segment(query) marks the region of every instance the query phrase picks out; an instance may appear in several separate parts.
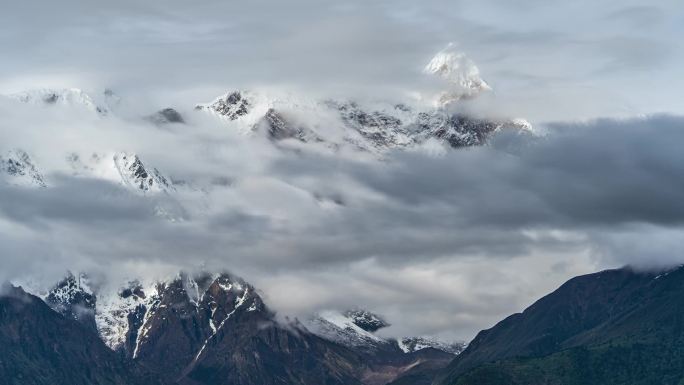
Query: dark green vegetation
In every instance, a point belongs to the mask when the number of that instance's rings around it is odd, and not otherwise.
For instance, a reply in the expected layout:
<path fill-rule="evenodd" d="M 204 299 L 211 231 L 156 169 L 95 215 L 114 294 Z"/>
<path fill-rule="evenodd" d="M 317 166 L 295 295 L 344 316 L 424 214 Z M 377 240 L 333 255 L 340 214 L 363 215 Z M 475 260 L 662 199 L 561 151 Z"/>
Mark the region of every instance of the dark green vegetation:
<path fill-rule="evenodd" d="M 641 273 L 626 269 L 606 271 L 574 278 L 521 313 L 510 316 L 492 328 L 479 333 L 465 352 L 454 360 L 437 381 L 442 384 L 472 385 L 505 384 L 544 385 L 579 384 L 684 384 L 684 269 L 677 269 L 665 274 Z"/>

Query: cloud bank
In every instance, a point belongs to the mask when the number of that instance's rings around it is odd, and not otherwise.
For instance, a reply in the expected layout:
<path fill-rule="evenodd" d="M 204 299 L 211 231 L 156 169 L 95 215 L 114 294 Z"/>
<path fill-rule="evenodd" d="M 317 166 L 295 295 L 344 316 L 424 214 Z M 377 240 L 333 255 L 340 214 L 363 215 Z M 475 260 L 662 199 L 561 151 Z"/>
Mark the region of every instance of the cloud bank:
<path fill-rule="evenodd" d="M 181 269 L 231 269 L 261 287 L 267 300 L 281 312 L 300 316 L 319 309 L 365 306 L 387 316 L 394 323 L 388 334 L 436 334 L 467 339 L 479 329 L 520 308 L 574 274 L 627 264 L 648 268 L 682 263 L 684 209 L 680 197 L 684 160 L 678 145 L 684 138 L 684 118 L 666 115 L 629 119 L 603 119 L 580 124 L 559 123 L 547 125 L 543 136 L 502 131 L 487 146 L 436 152 L 426 147 L 388 152 L 380 158 L 354 151 L 328 151 L 311 144 L 293 149 L 276 145 L 260 137 L 239 135 L 229 125 L 196 112 L 187 116 L 192 123 L 165 129 L 145 121 L 112 116 L 105 119 L 67 108 L 61 109 L 6 102 L 1 142 L 25 146 L 46 173 L 49 188 L 0 187 L 0 231 L 5 279 L 42 272 L 56 278 L 67 268 L 88 271 L 115 281 L 132 276 L 161 277 Z M 172 178 L 187 179 L 195 187 L 170 194 L 135 194 L 112 182 L 72 175 L 63 160 L 71 151 L 106 151 L 118 148 L 132 149 Z M 176 216 L 174 222 L 159 214 L 159 207 Z"/>

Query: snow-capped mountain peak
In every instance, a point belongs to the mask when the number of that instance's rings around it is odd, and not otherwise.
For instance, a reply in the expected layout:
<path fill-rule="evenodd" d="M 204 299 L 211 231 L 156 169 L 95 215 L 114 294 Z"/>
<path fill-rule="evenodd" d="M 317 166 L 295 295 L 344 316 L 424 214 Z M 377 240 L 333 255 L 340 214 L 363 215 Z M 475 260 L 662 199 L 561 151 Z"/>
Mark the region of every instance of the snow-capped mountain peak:
<path fill-rule="evenodd" d="M 236 120 L 241 117 L 247 115 L 252 109 L 254 105 L 254 101 L 250 100 L 253 95 L 250 92 L 246 91 L 235 90 L 218 97 L 209 103 L 205 103 L 197 104 L 195 108 L 198 110 L 204 110 L 209 111 L 219 116 L 228 120 Z"/>
<path fill-rule="evenodd" d="M 64 316 L 75 320 L 94 330 L 96 326 L 95 319 L 96 297 L 93 290 L 90 285 L 90 281 L 87 275 L 80 273 L 75 275 L 68 271 L 67 276 L 53 287 L 44 298 L 45 302 L 49 305 L 56 311 Z"/>
<path fill-rule="evenodd" d="M 156 168 L 148 169 L 145 166 L 137 155 L 123 152 L 115 153 L 113 158 L 115 166 L 120 173 L 122 182 L 127 186 L 146 192 L 163 192 L 173 188 L 169 182 Z"/>
<path fill-rule="evenodd" d="M 453 43 L 449 43 L 446 48 L 437 53 L 424 68 L 424 73 L 438 76 L 448 82 L 450 89 L 442 94 L 440 98 L 440 103 L 445 104 L 449 102 L 472 98 L 485 91 L 490 91 L 491 87 L 481 78 L 479 69 L 471 59 L 457 49 L 457 45 Z"/>

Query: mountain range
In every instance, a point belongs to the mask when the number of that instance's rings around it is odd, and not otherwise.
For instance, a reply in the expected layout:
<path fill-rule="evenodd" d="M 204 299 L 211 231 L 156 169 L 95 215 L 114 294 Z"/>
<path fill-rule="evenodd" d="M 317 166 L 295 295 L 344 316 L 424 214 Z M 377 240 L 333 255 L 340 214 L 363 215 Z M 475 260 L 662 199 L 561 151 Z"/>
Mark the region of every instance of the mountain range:
<path fill-rule="evenodd" d="M 148 124 L 164 129 L 175 126 L 177 135 L 189 134 L 197 121 L 212 120 L 216 130 L 225 130 L 256 138 L 264 138 L 280 149 L 311 147 L 334 153 L 343 149 L 369 154 L 380 159 L 389 151 L 405 150 L 427 145 L 436 145 L 446 148 L 459 148 L 484 145 L 498 132 L 507 131 L 523 134 L 532 134 L 532 126 L 522 118 L 502 119 L 477 116 L 462 107 L 464 102 L 492 92 L 490 85 L 481 78 L 478 67 L 452 44 L 434 56 L 424 69 L 425 74 L 440 80 L 444 90 L 437 95 L 403 96 L 392 102 L 385 100 L 376 101 L 353 98 L 311 98 L 303 95 L 258 89 L 246 90 L 231 90 L 207 103 L 198 103 L 193 106 L 165 107 L 133 117 L 124 107 L 126 100 L 110 89 L 93 95 L 76 88 L 56 89 L 36 89 L 0 97 L 5 103 L 15 103 L 32 108 L 38 114 L 47 109 L 65 109 L 77 111 L 76 119 L 86 116 L 101 122 L 115 121 L 126 124 Z M 9 142 L 0 144 L 0 183 L 23 186 L 51 187 L 51 175 L 57 170 L 62 174 L 100 179 L 117 184 L 137 194 L 169 194 L 177 190 L 203 191 L 212 187 L 206 183 L 175 175 L 174 170 L 159 169 L 146 159 L 147 155 L 114 146 L 104 151 L 67 148 L 51 148 L 49 164 L 41 164 L 35 159 L 45 158 L 44 154 L 34 154 L 31 149 Z"/>
<path fill-rule="evenodd" d="M 179 274 L 170 280 L 149 286 L 133 281 L 122 287 L 113 298 L 98 294 L 85 275 L 69 275 L 47 292 L 37 296 L 5 283 L 0 296 L 0 373 L 7 384 L 41 384 L 66 382 L 76 384 L 360 384 L 427 384 L 440 385 L 507 384 L 680 384 L 683 379 L 684 308 L 680 304 L 684 289 L 684 267 L 661 271 L 642 271 L 627 267 L 573 278 L 520 313 L 509 316 L 491 328 L 480 332 L 469 344 L 443 344 L 423 338 L 385 339 L 373 334 L 389 324 L 384 318 L 362 309 L 313 315 L 311 320 L 281 319 L 267 307 L 254 287 L 231 274 Z"/>
<path fill-rule="evenodd" d="M 46 377 L 35 379 L 37 384 L 48 378 L 62 378 L 50 372 L 67 374 L 70 366 L 87 368 L 81 376 L 93 383 L 107 383 L 104 378 L 112 378 L 113 383 L 145 383 L 149 377 L 160 383 L 201 384 L 387 384 L 406 375 L 431 374 L 447 365 L 451 359 L 463 349 L 464 344 L 449 344 L 425 338 L 386 339 L 372 334 L 388 324 L 381 317 L 365 310 L 356 309 L 338 313 L 312 315 L 310 320 L 280 319 L 264 302 L 256 289 L 248 283 L 227 273 L 217 274 L 202 273 L 196 274 L 181 273 L 165 281 L 142 284 L 138 281 L 128 282 L 113 293 L 96 287 L 85 274 L 69 274 L 46 292 L 34 289 L 38 297 L 12 285 L 4 287 L 1 311 L 4 316 L 2 328 L 14 344 L 25 343 L 27 357 L 10 355 L 4 360 L 7 368 L 3 373 L 17 383 L 24 383 L 19 376 L 29 376 L 33 366 L 45 366 Z M 24 325 L 19 328 L 27 334 L 15 335 L 11 326 L 24 321 L 48 334 L 31 334 Z M 109 369 L 118 372 L 124 382 L 116 382 Z M 70 362 L 59 349 L 74 351 Z M 327 322 L 329 327 L 323 331 L 311 326 Z M 72 330 L 74 335 L 59 332 L 60 327 Z M 53 350 L 33 346 L 60 346 Z M 97 350 L 99 355 L 90 356 L 91 350 Z M 86 347 L 80 333 L 88 338 Z"/>

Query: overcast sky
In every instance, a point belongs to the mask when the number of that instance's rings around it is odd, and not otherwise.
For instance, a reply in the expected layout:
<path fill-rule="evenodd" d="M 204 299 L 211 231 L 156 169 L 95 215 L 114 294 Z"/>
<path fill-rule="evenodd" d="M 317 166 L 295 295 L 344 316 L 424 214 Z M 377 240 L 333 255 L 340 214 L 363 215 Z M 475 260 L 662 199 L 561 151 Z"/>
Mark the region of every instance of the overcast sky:
<path fill-rule="evenodd" d="M 57 2 L 30 0 L 9 4 L 0 17 L 2 27 L 0 37 L 3 59 L 0 65 L 0 90 L 22 90 L 29 86 L 59 85 L 96 91 L 108 86 L 124 94 L 150 94 L 163 99 L 193 99 L 210 97 L 229 88 L 262 84 L 313 88 L 313 93 L 351 88 L 360 93 L 380 93 L 392 88 L 411 91 L 425 82 L 419 71 L 431 55 L 450 42 L 455 42 L 478 64 L 483 75 L 500 96 L 502 108 L 534 120 L 681 111 L 678 90 L 684 89 L 682 66 L 684 54 L 680 41 L 684 27 L 684 8 L 678 0 L 561 1 L 523 0 L 512 2 L 504 0 L 349 1 L 341 2 L 309 0 L 236 2 L 213 0 L 198 4 L 180 0 L 164 0 L 100 2 L 69 0 Z"/>
<path fill-rule="evenodd" d="M 684 150 L 683 92 L 684 86 L 684 11 L 680 1 L 504 1 L 251 1 L 247 2 L 162 0 L 101 2 L 70 0 L 55 2 L 27 0 L 6 5 L 0 16 L 0 93 L 7 94 L 37 87 L 80 87 L 94 95 L 113 88 L 134 111 L 149 111 L 172 104 L 184 112 L 231 89 L 270 87 L 312 95 L 385 98 L 407 95 L 435 86 L 421 71 L 432 55 L 452 41 L 475 62 L 495 93 L 485 108 L 492 113 L 527 118 L 545 134 L 535 139 L 499 134 L 489 147 L 435 154 L 425 149 L 391 152 L 381 161 L 347 153 L 279 151 L 266 142 L 236 135 L 218 122 L 195 117 L 185 130 L 161 130 L 144 122 L 113 116 L 105 120 L 81 111 L 63 112 L 33 109 L 0 99 L 0 150 L 17 147 L 30 151 L 51 179 L 49 190 L 0 186 L 0 279 L 39 272 L 57 276 L 68 268 L 118 276 L 162 275 L 180 268 L 228 268 L 254 283 L 277 310 L 298 315 L 319 309 L 363 306 L 385 315 L 394 325 L 385 332 L 391 335 L 430 334 L 465 340 L 509 314 L 519 311 L 572 276 L 627 264 L 648 268 L 684 263 Z M 167 174 L 185 178 L 231 181 L 201 196 L 156 197 L 132 195 L 105 181 L 71 177 L 59 163 L 69 151 L 113 151 L 134 151 Z M 183 222 L 168 222 L 154 213 L 159 205 L 186 215 Z"/>

